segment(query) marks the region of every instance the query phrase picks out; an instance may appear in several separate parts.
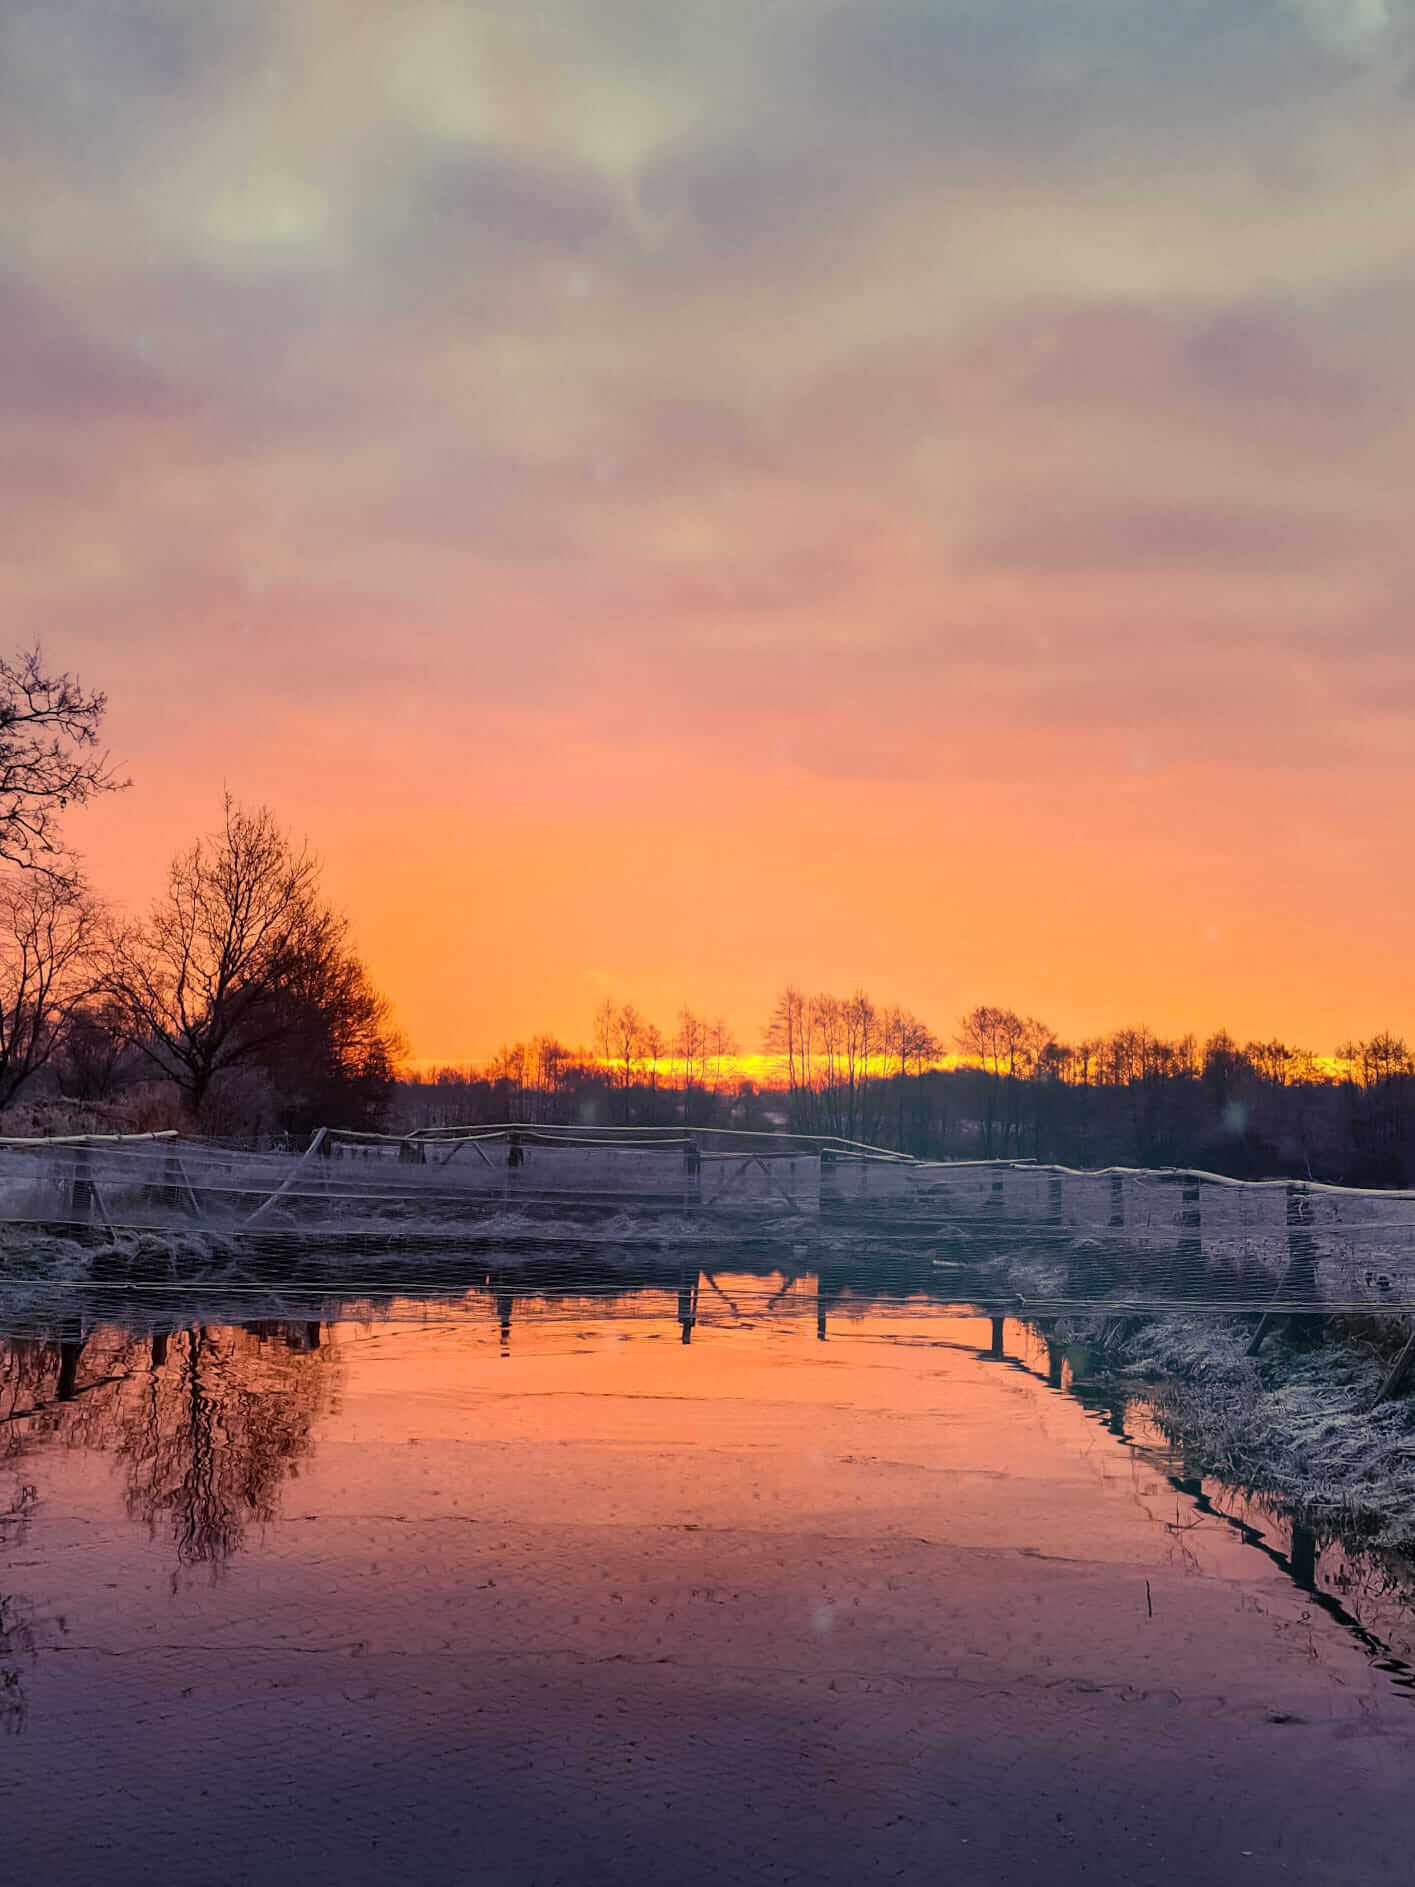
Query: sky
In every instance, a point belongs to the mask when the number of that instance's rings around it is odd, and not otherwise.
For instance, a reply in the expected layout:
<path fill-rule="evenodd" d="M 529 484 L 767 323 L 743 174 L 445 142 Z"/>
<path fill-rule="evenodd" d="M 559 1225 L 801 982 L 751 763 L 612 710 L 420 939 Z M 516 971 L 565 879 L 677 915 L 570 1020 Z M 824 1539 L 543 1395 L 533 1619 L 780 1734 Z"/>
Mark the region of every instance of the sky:
<path fill-rule="evenodd" d="M 1415 481 L 1415 0 L 723 0 L 529 0 L 517 7 L 416 0 L 0 0 L 0 604 L 9 651 L 31 644 L 109 695 L 107 737 L 132 786 L 70 827 L 104 893 L 140 906 L 229 790 L 307 836 L 417 1059 L 468 1060 L 541 1028 L 580 1042 L 606 993 L 668 1024 L 682 1002 L 726 1017 L 749 1048 L 784 981 L 903 1001 L 944 1032 L 975 1002 L 1006 1003 L 1073 1037 L 1124 1024 L 1282 1036 L 1319 1050 L 1386 1026 L 1415 1034 L 1410 489 Z"/>

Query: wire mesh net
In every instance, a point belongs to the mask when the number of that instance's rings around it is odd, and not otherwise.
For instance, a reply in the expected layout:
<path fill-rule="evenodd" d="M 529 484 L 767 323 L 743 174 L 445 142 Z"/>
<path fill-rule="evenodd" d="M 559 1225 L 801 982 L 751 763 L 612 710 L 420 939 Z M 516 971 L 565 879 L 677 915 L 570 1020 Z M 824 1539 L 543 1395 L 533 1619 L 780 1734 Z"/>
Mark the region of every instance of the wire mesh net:
<path fill-rule="evenodd" d="M 839 1140 L 678 1129 L 649 1130 L 515 1125 L 388 1136 L 321 1129 L 303 1149 L 253 1151 L 171 1134 L 0 1141 L 0 1260 L 51 1233 L 96 1250 L 141 1232 L 296 1260 L 321 1251 L 330 1266 L 356 1269 L 372 1255 L 412 1261 L 442 1253 L 518 1254 L 523 1262 L 615 1255 L 617 1263 L 727 1247 L 787 1262 L 874 1267 L 881 1277 L 928 1278 L 982 1303 L 1024 1299 L 1028 1305 L 1205 1303 L 1232 1308 L 1404 1313 L 1415 1309 L 1415 1194 L 1337 1188 L 1303 1181 L 1240 1182 L 1198 1172 L 1119 1169 L 1084 1171 L 1020 1162 L 925 1163 Z"/>

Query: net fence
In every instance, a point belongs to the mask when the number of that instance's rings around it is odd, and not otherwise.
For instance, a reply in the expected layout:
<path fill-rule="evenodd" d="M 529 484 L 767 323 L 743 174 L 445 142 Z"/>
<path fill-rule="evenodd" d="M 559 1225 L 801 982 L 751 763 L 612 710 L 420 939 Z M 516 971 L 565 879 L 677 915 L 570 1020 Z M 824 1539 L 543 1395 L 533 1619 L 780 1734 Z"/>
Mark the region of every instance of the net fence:
<path fill-rule="evenodd" d="M 788 1265 L 847 1266 L 956 1288 L 981 1302 L 1024 1299 L 1029 1305 L 1208 1303 L 1231 1308 L 1405 1313 L 1415 1310 L 1415 1194 L 1348 1189 L 1295 1180 L 1244 1182 L 1198 1172 L 1116 1168 L 1087 1171 L 1022 1162 L 925 1163 L 841 1140 L 697 1130 L 505 1125 L 392 1136 L 319 1129 L 305 1148 L 250 1150 L 172 1134 L 0 1140 L 0 1259 L 53 1234 L 97 1251 L 134 1234 L 224 1241 L 234 1249 L 297 1257 L 323 1251 L 333 1266 L 461 1253 L 519 1254 L 524 1263 L 619 1253 L 619 1259 L 727 1249 Z"/>

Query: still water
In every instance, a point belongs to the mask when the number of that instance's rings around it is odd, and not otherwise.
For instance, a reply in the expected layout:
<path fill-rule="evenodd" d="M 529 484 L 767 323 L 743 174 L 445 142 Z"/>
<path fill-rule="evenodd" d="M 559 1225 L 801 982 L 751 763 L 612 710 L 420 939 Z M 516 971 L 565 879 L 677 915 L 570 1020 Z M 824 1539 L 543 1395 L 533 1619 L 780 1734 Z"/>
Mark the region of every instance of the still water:
<path fill-rule="evenodd" d="M 1398 1592 L 1335 1547 L 1314 1559 L 1274 1518 L 1192 1475 L 1135 1410 L 1096 1408 L 1048 1384 L 1045 1350 L 1013 1324 L 1005 1359 L 988 1358 L 989 1324 L 941 1303 L 833 1305 L 822 1342 L 811 1281 L 715 1275 L 691 1292 L 515 1299 L 505 1289 L 254 1325 L 112 1312 L 38 1335 L 14 1318 L 0 1350 L 0 1761 L 0 1846 L 9 1880 L 44 1882 L 792 1882 L 1406 1882 L 1415 1876 L 1415 1704 L 1398 1649 L 1411 1624 Z"/>

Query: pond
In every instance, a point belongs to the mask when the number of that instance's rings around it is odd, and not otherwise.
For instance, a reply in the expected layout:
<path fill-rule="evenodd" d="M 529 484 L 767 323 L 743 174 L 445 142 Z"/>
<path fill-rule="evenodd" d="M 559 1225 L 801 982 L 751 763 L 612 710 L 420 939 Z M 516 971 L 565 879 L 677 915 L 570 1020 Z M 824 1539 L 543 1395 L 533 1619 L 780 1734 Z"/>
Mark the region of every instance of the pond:
<path fill-rule="evenodd" d="M 520 1291 L 512 1280 L 357 1304 L 320 1298 L 256 1323 L 200 1299 L 87 1304 L 64 1320 L 0 1311 L 0 1714 L 0 1819 L 9 1879 L 75 1882 L 451 1879 L 485 1882 L 758 1881 L 1398 1882 L 1411 1878 L 1415 1728 L 1403 1593 L 1356 1554 L 1292 1537 L 1279 1518 L 1196 1476 L 1139 1412 L 1052 1387 L 1041 1341 L 1009 1322 L 1005 1357 L 991 1357 L 988 1320 L 919 1295 L 883 1302 L 822 1295 L 813 1278 L 720 1273 L 631 1290 Z"/>

